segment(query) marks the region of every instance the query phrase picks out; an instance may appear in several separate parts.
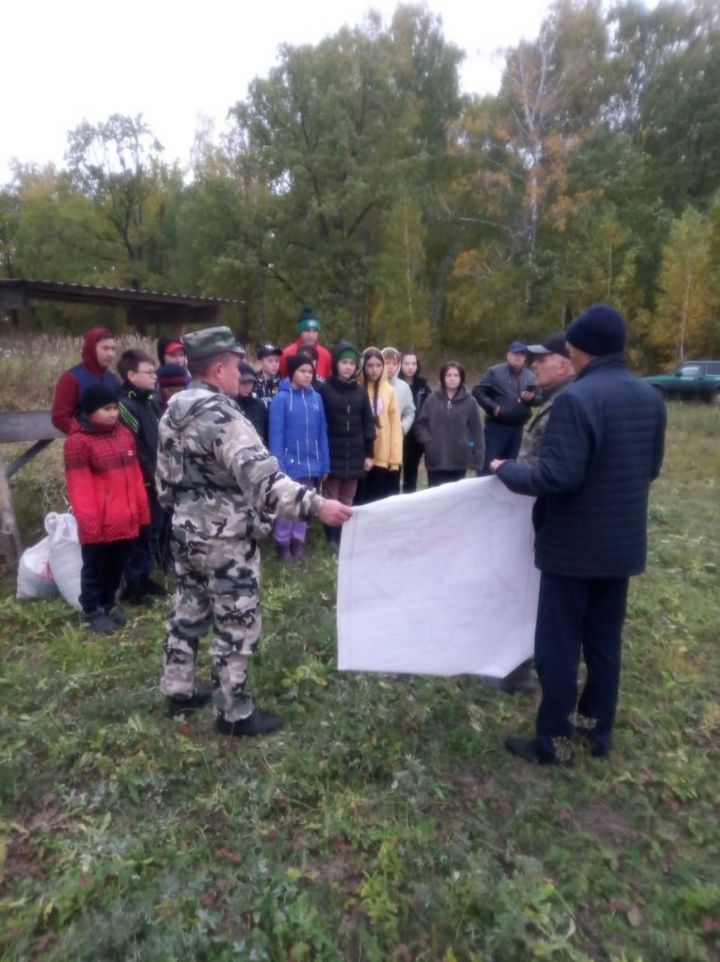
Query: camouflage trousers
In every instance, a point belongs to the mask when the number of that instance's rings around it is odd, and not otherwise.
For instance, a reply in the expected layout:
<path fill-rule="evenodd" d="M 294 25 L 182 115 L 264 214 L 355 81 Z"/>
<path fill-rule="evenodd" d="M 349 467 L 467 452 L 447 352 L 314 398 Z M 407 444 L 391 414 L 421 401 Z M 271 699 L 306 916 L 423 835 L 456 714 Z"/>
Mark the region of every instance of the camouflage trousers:
<path fill-rule="evenodd" d="M 253 711 L 253 701 L 247 689 L 248 670 L 251 657 L 257 646 L 261 632 L 260 599 L 260 554 L 257 542 L 229 539 L 185 540 L 183 533 L 172 532 L 177 580 L 177 588 L 164 647 L 164 667 L 161 689 L 168 696 L 190 695 L 193 691 L 199 639 L 211 628 L 213 633 L 210 649 L 214 687 L 213 702 L 217 716 L 228 721 L 236 721 L 248 716 Z"/>

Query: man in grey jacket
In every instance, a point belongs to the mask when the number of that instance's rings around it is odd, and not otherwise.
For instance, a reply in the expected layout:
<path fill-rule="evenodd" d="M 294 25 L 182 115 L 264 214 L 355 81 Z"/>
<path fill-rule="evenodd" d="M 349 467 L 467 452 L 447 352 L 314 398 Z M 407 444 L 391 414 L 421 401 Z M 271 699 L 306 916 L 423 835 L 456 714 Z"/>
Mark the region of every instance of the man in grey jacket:
<path fill-rule="evenodd" d="M 489 367 L 472 393 L 485 414 L 485 473 L 489 473 L 489 463 L 496 459 L 515 459 L 521 445 L 523 426 L 530 417 L 530 405 L 536 402 L 534 374 L 525 366 L 527 348 L 522 342 L 514 341 L 509 345 L 506 361 Z"/>
<path fill-rule="evenodd" d="M 382 353 L 385 363 L 385 372 L 390 384 L 396 393 L 400 415 L 403 438 L 407 435 L 412 428 L 415 419 L 416 411 L 411 389 L 409 384 L 398 377 L 402 355 L 395 347 L 389 346 L 382 349 Z M 390 493 L 400 493 L 400 471 L 390 474 L 392 490 Z"/>

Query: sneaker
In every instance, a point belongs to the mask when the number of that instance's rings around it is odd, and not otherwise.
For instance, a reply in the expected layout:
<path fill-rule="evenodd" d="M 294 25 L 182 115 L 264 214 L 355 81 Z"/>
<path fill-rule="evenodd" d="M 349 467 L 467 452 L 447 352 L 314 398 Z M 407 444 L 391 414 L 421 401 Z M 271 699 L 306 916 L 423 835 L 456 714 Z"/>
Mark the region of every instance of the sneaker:
<path fill-rule="evenodd" d="M 553 756 L 549 756 L 540 753 L 537 740 L 527 740 L 515 737 L 509 737 L 505 739 L 505 747 L 510 753 L 519 757 L 526 761 L 542 764 L 556 764 L 565 767 L 569 767 L 573 765 L 572 749 L 571 748 L 567 758 L 560 759 L 557 755 Z"/>
<path fill-rule="evenodd" d="M 203 707 L 211 701 L 214 689 L 212 685 L 205 683 L 200 683 L 196 687 L 192 694 L 188 696 L 169 696 L 167 699 L 169 717 L 175 717 L 192 712 L 199 708 Z"/>
<path fill-rule="evenodd" d="M 151 578 L 147 578 L 142 584 L 140 591 L 141 593 L 151 597 L 167 597 L 167 592 L 164 586 L 155 581 Z"/>
<path fill-rule="evenodd" d="M 122 628 L 126 626 L 128 622 L 128 618 L 124 610 L 118 605 L 113 605 L 106 608 L 105 611 L 109 619 L 119 627 Z"/>
<path fill-rule="evenodd" d="M 99 607 L 96 611 L 84 614 L 84 623 L 93 633 L 104 636 L 111 635 L 117 632 L 119 626 L 115 621 L 111 620 L 103 609 Z"/>
<path fill-rule="evenodd" d="M 247 718 L 236 721 L 228 721 L 217 717 L 215 724 L 216 730 L 219 734 L 233 736 L 258 736 L 270 733 L 283 727 L 283 719 L 279 716 L 263 712 L 256 708 Z"/>

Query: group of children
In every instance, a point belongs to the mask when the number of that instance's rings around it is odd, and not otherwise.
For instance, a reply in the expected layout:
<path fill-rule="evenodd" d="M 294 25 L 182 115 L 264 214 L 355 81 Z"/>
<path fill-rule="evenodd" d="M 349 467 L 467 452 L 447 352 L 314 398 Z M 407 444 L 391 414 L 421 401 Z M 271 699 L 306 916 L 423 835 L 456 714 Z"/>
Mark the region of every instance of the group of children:
<path fill-rule="evenodd" d="M 257 349 L 258 370 L 241 360 L 238 405 L 270 449 L 287 475 L 345 504 L 364 504 L 400 492 L 400 470 L 404 470 L 403 492 L 416 491 L 419 460 L 425 455 L 430 486 L 463 477 L 468 468 L 482 468 L 482 423 L 478 405 L 464 387 L 464 370 L 457 362 L 443 366 L 439 391 L 431 392 L 421 373 L 417 353 L 370 347 L 361 352 L 344 340 L 332 351 L 329 377 L 317 378 L 317 348 L 308 344 L 283 359 L 288 377 L 279 377 L 282 350 L 269 344 Z M 155 481 L 159 421 L 170 397 L 189 383 L 182 342 L 164 337 L 158 343 L 159 370 L 152 356 L 139 349 L 124 351 L 117 365 L 121 385 L 105 376 L 82 386 L 65 447 L 67 490 L 78 525 L 83 560 L 80 601 L 87 624 L 98 634 L 111 634 L 124 624 L 127 618 L 115 600 L 122 582 L 122 599 L 141 606 L 166 590 L 151 577 L 156 565 L 171 574 L 170 519 L 157 500 Z M 281 563 L 304 558 L 307 524 L 278 519 L 275 528 L 276 550 Z M 326 528 L 326 537 L 335 550 L 339 545 L 341 528 Z M 105 349 L 113 334 L 94 340 L 91 351 Z"/>

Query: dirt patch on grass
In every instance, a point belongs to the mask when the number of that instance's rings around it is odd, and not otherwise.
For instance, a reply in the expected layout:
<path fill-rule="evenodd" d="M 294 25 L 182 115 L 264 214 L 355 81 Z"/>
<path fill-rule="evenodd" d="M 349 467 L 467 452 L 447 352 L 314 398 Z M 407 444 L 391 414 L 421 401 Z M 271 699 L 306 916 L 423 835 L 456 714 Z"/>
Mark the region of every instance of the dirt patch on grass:
<path fill-rule="evenodd" d="M 351 889 L 357 888 L 362 882 L 363 874 L 356 858 L 356 853 L 346 839 L 339 836 L 332 839 L 332 855 L 326 858 L 318 856 L 312 856 L 307 859 L 306 864 L 307 870 L 317 874 L 317 878 L 335 887 L 341 887 Z"/>
<path fill-rule="evenodd" d="M 636 840 L 637 834 L 626 817 L 616 810 L 600 802 L 576 809 L 572 813 L 572 822 L 575 828 L 592 835 L 602 842 L 615 843 L 622 843 Z"/>
<path fill-rule="evenodd" d="M 7 847 L 7 856 L 0 878 L 0 882 L 12 878 L 41 878 L 45 874 L 42 855 L 35 846 L 35 841 L 39 835 L 50 833 L 60 833 L 70 825 L 71 820 L 53 795 L 45 795 L 41 800 L 39 809 L 35 813 L 20 814 L 11 824 L 11 832 Z"/>

